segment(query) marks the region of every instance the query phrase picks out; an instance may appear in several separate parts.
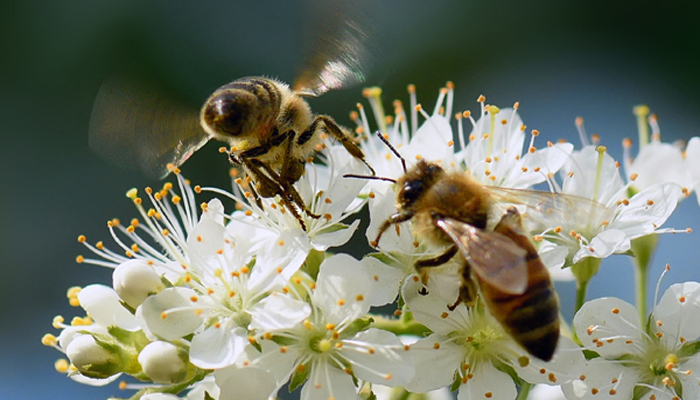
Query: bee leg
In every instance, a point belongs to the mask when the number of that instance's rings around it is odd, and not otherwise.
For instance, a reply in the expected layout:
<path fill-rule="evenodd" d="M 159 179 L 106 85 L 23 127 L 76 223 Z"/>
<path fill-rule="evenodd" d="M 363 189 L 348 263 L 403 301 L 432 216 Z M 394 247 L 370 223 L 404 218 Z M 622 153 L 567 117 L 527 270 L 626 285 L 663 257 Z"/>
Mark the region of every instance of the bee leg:
<path fill-rule="evenodd" d="M 447 251 L 440 255 L 436 257 L 429 259 L 419 260 L 413 265 L 420 275 L 423 286 L 420 290 L 418 294 L 424 295 L 428 295 L 427 285 L 428 279 L 428 275 L 424 268 L 436 267 L 444 264 L 448 262 L 457 252 L 457 247 L 453 245 Z"/>
<path fill-rule="evenodd" d="M 294 188 L 293 183 L 297 181 L 300 178 L 304 171 L 305 165 L 304 161 L 300 161 L 291 157 L 294 142 L 293 137 L 295 133 L 292 131 L 286 133 L 286 143 L 282 166 L 279 181 L 282 187 L 294 203 L 309 216 L 315 219 L 321 218 L 321 216 L 312 212 L 305 204 L 298 191 Z"/>
<path fill-rule="evenodd" d="M 297 209 L 305 210 L 306 208 L 298 192 L 289 184 L 281 181 L 278 174 L 263 162 L 255 158 L 245 158 L 241 157 L 243 164 L 250 174 L 253 175 L 255 181 L 259 188 L 263 189 L 259 194 L 264 197 L 272 197 L 279 195 L 284 205 L 289 211 L 299 222 L 303 230 L 306 230 L 306 225 Z M 293 194 L 290 193 L 290 189 L 296 194 L 297 202 Z"/>
<path fill-rule="evenodd" d="M 380 239 L 384 232 L 392 225 L 398 224 L 410 220 L 415 214 L 411 211 L 402 211 L 392 215 L 387 219 L 383 222 L 378 231 L 377 237 L 369 244 L 373 247 L 377 247 Z"/>
<path fill-rule="evenodd" d="M 317 115 L 307 129 L 298 136 L 297 143 L 300 145 L 304 144 L 310 140 L 316 132 L 318 124 L 322 121 L 327 131 L 336 138 L 351 155 L 365 164 L 371 172 L 372 177 L 373 176 L 377 175 L 373 168 L 369 165 L 365 159 L 365 156 L 361 149 L 353 140 L 331 117 L 324 115 Z"/>

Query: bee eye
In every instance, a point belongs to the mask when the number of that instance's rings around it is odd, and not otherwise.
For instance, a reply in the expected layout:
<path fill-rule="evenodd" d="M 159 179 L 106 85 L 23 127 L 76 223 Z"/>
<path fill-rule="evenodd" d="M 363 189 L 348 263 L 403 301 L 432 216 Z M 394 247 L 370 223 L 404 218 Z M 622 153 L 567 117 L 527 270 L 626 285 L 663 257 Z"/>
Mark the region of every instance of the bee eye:
<path fill-rule="evenodd" d="M 399 195 L 402 204 L 405 205 L 409 204 L 415 201 L 420 195 L 423 191 L 423 182 L 419 180 L 415 180 L 407 182 L 403 187 Z"/>
<path fill-rule="evenodd" d="M 255 99 L 251 98 L 240 92 L 224 92 L 210 99 L 204 106 L 202 112 L 202 120 L 213 130 L 218 133 L 228 136 L 239 136 L 246 133 L 250 119 L 250 115 L 255 109 Z"/>

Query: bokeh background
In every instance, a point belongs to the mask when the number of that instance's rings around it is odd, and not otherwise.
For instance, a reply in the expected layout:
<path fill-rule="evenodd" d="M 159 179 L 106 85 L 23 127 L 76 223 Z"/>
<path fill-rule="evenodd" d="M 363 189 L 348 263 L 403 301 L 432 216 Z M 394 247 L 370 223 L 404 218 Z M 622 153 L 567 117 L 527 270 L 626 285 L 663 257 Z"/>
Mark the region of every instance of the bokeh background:
<path fill-rule="evenodd" d="M 69 307 L 64 295 L 68 287 L 98 282 L 109 284 L 112 271 L 74 263 L 75 256 L 85 252 L 75 239 L 83 233 L 93 242 L 108 238 L 105 221 L 115 216 L 126 220 L 136 215 L 130 201 L 123 196 L 128 188 L 160 184 L 134 172 L 112 166 L 91 153 L 87 144 L 87 130 L 93 100 L 102 81 L 108 76 L 127 71 L 175 93 L 180 99 L 196 107 L 218 86 L 241 76 L 264 74 L 292 82 L 301 60 L 309 20 L 305 2 L 119 0 L 57 2 L 38 0 L 6 0 L 0 4 L 0 262 L 2 289 L 0 293 L 0 342 L 4 348 L 0 364 L 0 399 L 95 399 L 129 395 L 112 385 L 105 388 L 82 387 L 54 371 L 53 363 L 61 354 L 40 344 L 42 334 L 53 331 L 50 320 L 58 313 L 69 319 L 78 311 Z M 515 1 L 376 0 L 361 4 L 375 57 L 366 84 L 383 86 L 386 103 L 395 98 L 406 100 L 405 87 L 409 83 L 417 84 L 419 100 L 431 109 L 440 87 L 449 79 L 456 83 L 456 110 L 478 110 L 477 95 L 485 94 L 488 102 L 507 107 L 519 100 L 521 114 L 528 128 L 538 128 L 544 140 L 568 139 L 578 144 L 573 119 L 583 115 L 588 132 L 598 132 L 614 157 L 621 159 L 621 138 L 637 136 L 631 108 L 645 102 L 658 114 L 664 141 L 685 140 L 700 133 L 700 77 L 696 60 L 700 49 L 699 2 Z M 675 282 L 700 279 L 700 241 L 696 233 L 663 236 L 649 281 L 654 284 L 666 262 L 674 269 L 662 284 L 662 289 Z M 615 296 L 633 302 L 631 261 L 622 256 L 609 258 L 591 284 L 590 297 Z M 210 143 L 185 164 L 186 176 L 201 184 L 227 185 L 227 162 Z M 351 125 L 347 115 L 361 99 L 361 87 L 334 91 L 310 102 L 314 110 L 335 116 L 340 123 Z M 694 196 L 684 201 L 667 225 L 700 231 L 699 207 Z M 559 285 L 565 315 L 572 316 L 573 284 Z"/>

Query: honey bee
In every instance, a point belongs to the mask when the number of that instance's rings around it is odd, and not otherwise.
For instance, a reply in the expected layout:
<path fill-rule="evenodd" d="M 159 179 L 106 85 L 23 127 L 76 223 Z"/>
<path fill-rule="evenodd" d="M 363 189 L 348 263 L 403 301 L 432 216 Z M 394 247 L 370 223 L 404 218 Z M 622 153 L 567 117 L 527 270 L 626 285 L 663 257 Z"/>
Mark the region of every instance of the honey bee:
<path fill-rule="evenodd" d="M 348 131 L 326 115 L 314 115 L 304 97 L 317 96 L 327 91 L 363 81 L 362 63 L 366 53 L 363 43 L 364 34 L 352 20 L 346 20 L 341 12 L 325 18 L 321 30 L 316 35 L 312 51 L 292 87 L 280 81 L 262 76 L 241 78 L 220 87 L 210 95 L 198 113 L 178 104 L 154 90 L 127 81 L 111 80 L 102 85 L 94 104 L 90 125 L 90 146 L 104 157 L 121 164 L 136 165 L 151 177 L 163 178 L 175 167 L 179 166 L 212 138 L 230 144 L 229 158 L 232 164 L 243 170 L 253 183 L 251 187 L 256 200 L 278 196 L 287 210 L 296 217 L 302 228 L 306 229 L 302 213 L 314 218 L 320 218 L 310 211 L 293 185 L 303 175 L 306 163 L 322 148 L 322 136 L 326 134 L 340 142 L 351 155 L 364 163 L 374 175 L 374 171 L 365 160 L 365 156 Z"/>
<path fill-rule="evenodd" d="M 395 181 L 397 192 L 396 200 L 398 211 L 381 224 L 376 238 L 370 245 L 377 247 L 383 234 L 390 226 L 411 220 L 416 235 L 436 245 L 448 247 L 444 253 L 436 257 L 417 261 L 415 267 L 426 284 L 427 278 L 425 268 L 438 266 L 446 263 L 456 256 L 462 264 L 462 281 L 459 297 L 454 304 L 447 306 L 453 310 L 461 301 L 473 305 L 478 291 L 491 313 L 510 336 L 533 356 L 546 361 L 550 360 L 557 346 L 560 324 L 558 298 L 546 269 L 523 226 L 521 213 L 512 205 L 503 213 L 504 204 L 521 204 L 533 218 L 566 218 L 567 211 L 576 208 L 609 212 L 603 205 L 584 198 L 544 192 L 486 187 L 463 172 L 448 172 L 438 165 L 421 159 L 408 171 L 402 158 L 405 174 Z M 394 181 L 390 178 L 369 177 L 365 178 Z M 396 155 L 401 156 L 385 141 Z"/>

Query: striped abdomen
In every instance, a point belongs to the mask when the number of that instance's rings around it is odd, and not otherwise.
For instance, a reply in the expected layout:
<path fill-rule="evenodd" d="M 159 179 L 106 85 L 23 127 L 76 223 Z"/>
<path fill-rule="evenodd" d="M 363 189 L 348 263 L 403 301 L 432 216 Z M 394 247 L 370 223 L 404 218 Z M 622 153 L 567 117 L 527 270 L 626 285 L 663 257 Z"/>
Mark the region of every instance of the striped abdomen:
<path fill-rule="evenodd" d="M 506 236 L 515 242 L 518 246 L 526 251 L 526 255 L 528 279 L 527 289 L 523 294 L 517 295 L 506 293 L 480 280 L 480 286 L 487 305 L 491 313 L 501 324 L 517 343 L 524 347 L 530 354 L 548 362 L 552 357 L 557 345 L 560 327 L 558 298 L 553 286 L 548 272 L 528 238 L 517 229 L 507 224 L 499 223 L 494 230 Z"/>

